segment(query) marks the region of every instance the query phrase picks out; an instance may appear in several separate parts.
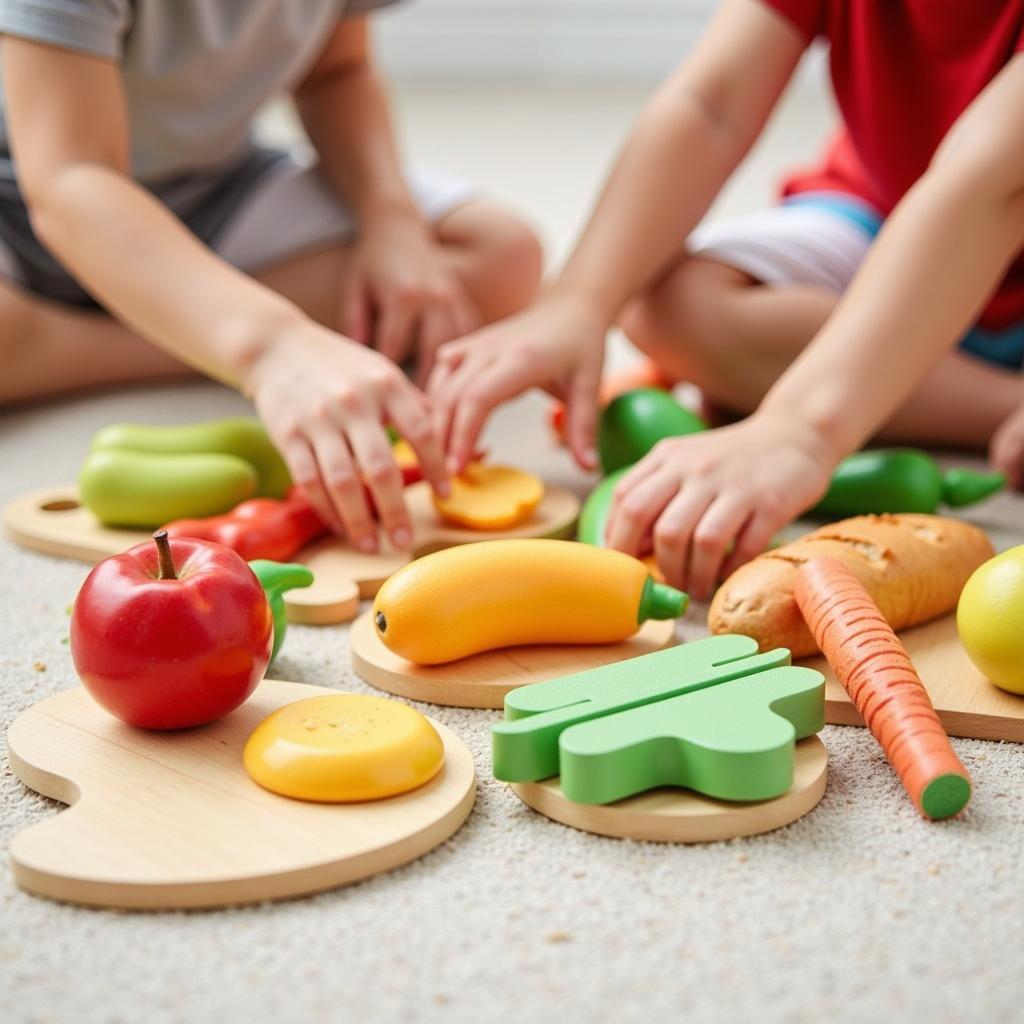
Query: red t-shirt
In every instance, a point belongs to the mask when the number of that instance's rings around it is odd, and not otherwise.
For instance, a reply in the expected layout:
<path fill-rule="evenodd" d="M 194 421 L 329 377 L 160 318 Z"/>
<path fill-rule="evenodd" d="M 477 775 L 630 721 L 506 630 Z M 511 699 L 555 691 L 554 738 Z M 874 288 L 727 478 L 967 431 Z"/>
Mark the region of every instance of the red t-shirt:
<path fill-rule="evenodd" d="M 933 155 L 955 120 L 1020 49 L 1024 49 L 1024 0 L 762 0 L 790 20 L 810 39 L 820 36 L 829 41 L 831 78 L 844 125 L 817 168 L 792 175 L 783 186 L 785 194 L 817 190 L 843 191 L 864 199 L 886 216 L 927 168 Z M 1024 259 L 1018 258 L 981 318 L 984 327 L 998 328 L 1024 320 Z"/>

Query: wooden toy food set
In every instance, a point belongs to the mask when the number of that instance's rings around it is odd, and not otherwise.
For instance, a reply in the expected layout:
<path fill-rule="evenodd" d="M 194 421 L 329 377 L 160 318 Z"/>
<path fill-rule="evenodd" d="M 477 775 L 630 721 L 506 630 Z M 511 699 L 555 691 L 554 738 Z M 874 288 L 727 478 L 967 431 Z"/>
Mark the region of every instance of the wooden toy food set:
<path fill-rule="evenodd" d="M 456 832 L 470 812 L 476 795 L 473 756 L 461 740 L 439 722 L 430 723 L 443 745 L 443 767 L 423 786 L 390 798 L 354 803 L 322 803 L 279 796 L 257 784 L 243 769 L 242 753 L 248 737 L 268 715 L 298 700 L 339 696 L 336 690 L 290 682 L 265 680 L 242 707 L 208 726 L 183 732 L 155 732 L 132 728 L 107 714 L 79 687 L 46 699 L 17 717 L 7 733 L 8 754 L 14 771 L 29 788 L 73 806 L 22 831 L 11 841 L 10 854 L 15 881 L 28 891 L 60 900 L 104 906 L 139 908 L 208 907 L 301 895 L 356 881 L 391 869 L 425 854 Z"/>
<path fill-rule="evenodd" d="M 589 832 L 656 841 L 695 842 L 753 834 L 786 825 L 814 808 L 826 789 L 826 753 L 815 734 L 824 726 L 823 675 L 813 670 L 790 666 L 787 650 L 758 654 L 756 642 L 744 636 L 720 636 L 511 691 L 505 702 L 505 720 L 491 729 L 495 777 L 510 782 L 522 801 L 551 818 Z"/>
<path fill-rule="evenodd" d="M 148 539 L 153 528 L 167 524 L 171 536 L 190 536 L 226 543 L 246 557 L 300 562 L 313 572 L 313 584 L 282 595 L 290 621 L 319 625 L 347 621 L 356 615 L 360 599 L 371 597 L 382 583 L 415 555 L 491 537 L 561 537 L 572 532 L 580 503 L 573 495 L 560 487 L 543 487 L 535 477 L 507 467 L 473 465 L 446 502 L 435 501 L 413 462 L 401 458 L 416 546 L 412 552 L 400 552 L 383 545 L 380 553 L 367 555 L 327 532 L 303 495 L 291 490 L 286 467 L 255 419 L 242 417 L 180 427 L 111 426 L 97 433 L 77 486 L 48 489 L 13 500 L 3 511 L 7 532 L 18 544 L 45 552 L 93 563 Z"/>
<path fill-rule="evenodd" d="M 419 856 L 451 835 L 469 814 L 474 798 L 474 763 L 464 744 L 443 727 L 397 701 L 261 679 L 284 638 L 285 617 L 321 623 L 351 617 L 361 594 L 377 598 L 350 630 L 353 666 L 379 688 L 425 701 L 506 709 L 492 733 L 494 773 L 539 813 L 588 832 L 659 841 L 697 842 L 765 832 L 793 821 L 814 808 L 826 789 L 826 752 L 816 735 L 826 721 L 868 725 L 922 816 L 939 820 L 959 813 L 971 797 L 971 781 L 945 733 L 1024 740 L 1024 652 L 1018 613 L 1024 612 L 1024 547 L 995 558 L 985 534 L 968 524 L 925 514 L 863 516 L 826 527 L 748 563 L 723 584 L 710 607 L 708 639 L 670 647 L 687 596 L 659 581 L 643 562 L 602 547 L 614 475 L 601 482 L 584 509 L 579 543 L 534 537 L 568 531 L 576 502 L 514 469 L 475 465 L 443 503 L 413 481 L 407 500 L 420 533 L 418 555 L 359 555 L 325 532 L 257 424 L 241 419 L 176 430 L 114 427 L 98 435 L 79 484 L 88 512 L 70 490 L 28 497 L 7 507 L 8 530 L 28 546 L 100 562 L 80 590 L 71 619 L 70 651 L 85 686 L 45 700 L 18 717 L 7 735 L 11 765 L 27 785 L 74 807 L 15 836 L 10 855 L 18 884 L 57 899 L 124 907 L 211 906 L 311 892 L 368 876 Z M 821 511 L 886 504 L 921 510 L 980 499 L 1002 480 L 939 470 L 921 452 L 862 453 L 838 473 Z M 647 388 L 611 399 L 602 418 L 601 445 L 605 469 L 620 475 L 661 437 L 705 428 L 662 390 Z M 163 525 L 171 509 L 178 517 L 151 536 L 121 524 Z M 959 600 L 960 643 L 952 613 Z"/>
<path fill-rule="evenodd" d="M 640 562 L 625 555 L 571 542 L 550 539 L 485 541 L 428 555 L 399 570 L 378 592 L 373 607 L 354 623 L 349 636 L 353 667 L 362 678 L 385 691 L 431 703 L 500 708 L 507 693 L 515 687 L 587 668 L 626 660 L 665 647 L 674 641 L 674 620 L 685 611 L 687 599 L 682 593 L 653 580 Z"/>

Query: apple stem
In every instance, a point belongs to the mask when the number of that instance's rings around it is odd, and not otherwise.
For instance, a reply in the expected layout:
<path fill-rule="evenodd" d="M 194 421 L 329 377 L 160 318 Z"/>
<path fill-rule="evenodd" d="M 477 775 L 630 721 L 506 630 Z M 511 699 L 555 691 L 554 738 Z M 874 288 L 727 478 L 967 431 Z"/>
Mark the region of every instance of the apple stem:
<path fill-rule="evenodd" d="M 157 546 L 159 561 L 159 567 L 158 580 L 172 580 L 178 578 L 174 564 L 167 531 L 164 528 L 153 533 L 153 538 Z"/>

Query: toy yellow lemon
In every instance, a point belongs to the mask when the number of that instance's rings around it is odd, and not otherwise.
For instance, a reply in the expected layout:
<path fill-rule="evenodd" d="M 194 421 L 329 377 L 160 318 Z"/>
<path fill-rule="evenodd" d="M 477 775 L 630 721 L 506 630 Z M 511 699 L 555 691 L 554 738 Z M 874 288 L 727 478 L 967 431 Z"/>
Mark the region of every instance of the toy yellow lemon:
<path fill-rule="evenodd" d="M 1014 693 L 1024 694 L 1024 546 L 1017 546 L 985 562 L 971 576 L 962 590 L 957 609 L 957 622 L 960 638 L 972 662 L 994 685 Z"/>
<path fill-rule="evenodd" d="M 428 720 L 414 709 L 394 700 L 355 694 L 336 694 L 310 698 L 286 705 L 265 718 L 252 733 L 243 751 L 244 766 L 251 777 L 264 788 L 288 797 L 319 802 L 352 802 L 382 799 L 415 789 L 432 779 L 442 767 L 444 756 L 443 742 Z"/>
<path fill-rule="evenodd" d="M 417 664 L 442 664 L 489 650 L 532 644 L 602 644 L 619 642 L 634 634 L 647 619 L 672 619 L 684 613 L 688 596 L 652 579 L 643 563 L 618 551 L 562 540 L 507 539 L 478 542 L 437 552 L 414 561 L 390 577 L 379 590 L 372 608 L 377 636 L 391 651 Z"/>
<path fill-rule="evenodd" d="M 434 497 L 434 504 L 440 516 L 450 524 L 476 530 L 499 530 L 511 528 L 527 521 L 544 496 L 544 483 L 532 474 L 511 467 L 473 463 L 451 481 L 451 494 L 446 498 Z"/>

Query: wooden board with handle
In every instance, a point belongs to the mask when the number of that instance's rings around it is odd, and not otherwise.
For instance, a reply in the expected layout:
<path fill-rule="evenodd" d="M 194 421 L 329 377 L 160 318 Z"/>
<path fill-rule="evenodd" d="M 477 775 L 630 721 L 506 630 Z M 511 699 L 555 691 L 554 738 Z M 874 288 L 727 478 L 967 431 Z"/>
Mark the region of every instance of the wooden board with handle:
<path fill-rule="evenodd" d="M 955 616 L 951 614 L 912 629 L 902 631 L 899 636 L 922 680 L 943 725 L 950 735 L 982 739 L 1024 742 L 1024 698 L 1002 690 L 989 683 L 970 661 L 958 637 Z M 864 726 L 863 722 L 852 702 L 822 656 L 800 662 L 822 672 L 826 678 L 826 721 L 831 724 Z"/>
<path fill-rule="evenodd" d="M 434 666 L 417 665 L 391 652 L 380 639 L 374 627 L 371 612 L 367 611 L 352 624 L 349 638 L 353 670 L 368 683 L 391 694 L 435 704 L 462 707 L 502 709 L 506 693 L 517 687 L 607 664 L 618 662 L 665 648 L 675 642 L 675 620 L 650 620 L 633 636 L 617 644 L 512 647 L 480 654 L 453 662 Z"/>
<path fill-rule="evenodd" d="M 316 804 L 275 795 L 253 783 L 242 766 L 242 746 L 262 718 L 286 703 L 338 691 L 299 683 L 266 680 L 243 706 L 222 720 L 201 728 L 176 732 L 148 732 L 126 726 L 102 710 L 81 687 L 50 697 L 21 714 L 8 729 L 8 754 L 13 771 L 31 789 L 73 806 L 16 834 L 9 851 L 15 880 L 27 891 L 59 900 L 108 907 L 157 909 L 218 906 L 302 895 L 353 882 L 404 864 L 428 852 L 456 832 L 471 811 L 475 796 L 475 767 L 469 748 L 445 726 L 433 722 L 445 745 L 445 762 L 440 774 L 419 789 L 388 799 L 355 804 Z"/>
<path fill-rule="evenodd" d="M 415 543 L 413 552 L 398 552 L 385 546 L 380 553 L 371 555 L 359 552 L 337 537 L 325 537 L 311 544 L 294 559 L 310 566 L 316 580 L 310 588 L 288 592 L 285 597 L 289 621 L 319 625 L 350 621 L 357 613 L 360 599 L 372 598 L 383 582 L 411 559 L 439 549 L 482 540 L 515 537 L 570 537 L 579 511 L 579 500 L 565 488 L 550 486 L 530 519 L 519 527 L 500 531 L 479 531 L 445 525 L 432 505 L 428 484 L 419 483 L 406 488 L 406 498 L 414 529 Z M 79 504 L 76 488 L 69 486 L 31 493 L 11 501 L 4 510 L 4 523 L 9 536 L 21 545 L 44 553 L 77 559 L 91 564 L 150 538 L 150 532 L 102 527 L 88 510 Z"/>

